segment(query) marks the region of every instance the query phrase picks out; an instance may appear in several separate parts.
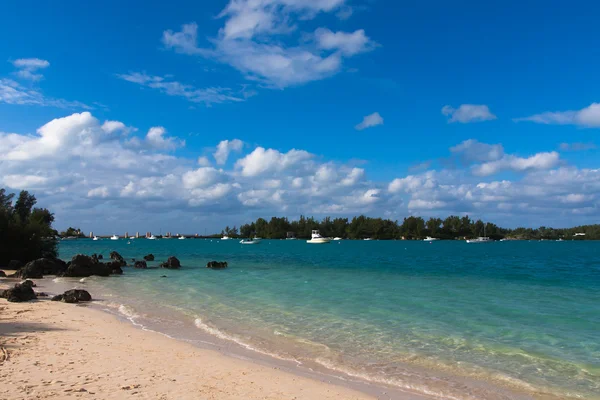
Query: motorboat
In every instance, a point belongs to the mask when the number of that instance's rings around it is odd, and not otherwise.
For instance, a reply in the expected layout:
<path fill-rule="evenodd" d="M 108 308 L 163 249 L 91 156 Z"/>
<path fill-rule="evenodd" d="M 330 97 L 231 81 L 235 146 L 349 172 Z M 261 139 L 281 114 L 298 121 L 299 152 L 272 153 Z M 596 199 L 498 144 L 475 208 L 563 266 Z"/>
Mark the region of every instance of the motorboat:
<path fill-rule="evenodd" d="M 152 240 L 156 240 L 156 237 L 153 235 L 151 235 L 147 237 L 147 239 Z"/>
<path fill-rule="evenodd" d="M 230 240 L 231 238 L 229 236 L 225 235 L 220 239 L 223 240 Z"/>
<path fill-rule="evenodd" d="M 441 239 L 437 238 L 436 238 L 428 236 L 422 240 L 428 242 L 437 241 Z"/>
<path fill-rule="evenodd" d="M 238 243 L 245 245 L 250 245 L 257 244 L 261 243 L 261 239 L 259 238 L 254 238 L 252 239 L 243 239 Z"/>
<path fill-rule="evenodd" d="M 110 238 L 110 240 L 119 240 L 119 237 L 116 235 L 112 235 Z"/>
<path fill-rule="evenodd" d="M 331 239 L 321 236 L 318 230 L 313 230 L 311 235 L 311 239 L 306 241 L 308 242 L 306 243 L 315 244 L 323 244 L 330 243 Z"/>
<path fill-rule="evenodd" d="M 130 240 L 133 240 L 137 237 L 134 236 L 129 237 Z"/>
<path fill-rule="evenodd" d="M 340 237 L 334 237 L 333 240 L 335 241 L 337 241 L 344 240 Z"/>
<path fill-rule="evenodd" d="M 179 235 L 178 240 L 182 240 L 186 239 L 185 236 L 180 236 Z"/>
<path fill-rule="evenodd" d="M 95 241 L 99 241 L 100 240 L 97 236 L 93 236 L 92 240 Z"/>
<path fill-rule="evenodd" d="M 366 241 L 370 241 L 373 239 L 371 238 L 365 238 L 362 240 Z"/>

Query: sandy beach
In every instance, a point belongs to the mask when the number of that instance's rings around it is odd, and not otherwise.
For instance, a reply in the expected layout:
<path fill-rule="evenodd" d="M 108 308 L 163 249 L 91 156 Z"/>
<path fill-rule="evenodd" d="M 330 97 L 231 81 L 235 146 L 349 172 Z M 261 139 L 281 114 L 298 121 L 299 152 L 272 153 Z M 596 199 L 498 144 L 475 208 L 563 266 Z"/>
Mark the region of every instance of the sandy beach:
<path fill-rule="evenodd" d="M 2 299 L 0 303 L 0 344 L 2 348 L 0 370 L 0 380 L 5 383 L 0 388 L 0 399 L 88 398 L 93 399 L 121 399 L 126 398 L 165 399 L 368 399 L 372 398 L 360 392 L 298 376 L 273 368 L 230 357 L 174 340 L 157 333 L 144 331 L 121 321 L 106 313 L 89 307 L 42 300 L 23 303 L 9 303 Z"/>

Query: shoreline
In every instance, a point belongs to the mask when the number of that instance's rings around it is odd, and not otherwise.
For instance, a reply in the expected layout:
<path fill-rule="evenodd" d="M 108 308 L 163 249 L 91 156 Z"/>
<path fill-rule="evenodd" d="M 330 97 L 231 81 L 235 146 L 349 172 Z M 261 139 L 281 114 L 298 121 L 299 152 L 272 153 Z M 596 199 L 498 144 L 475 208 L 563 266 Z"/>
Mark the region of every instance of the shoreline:
<path fill-rule="evenodd" d="M 102 299 L 77 305 L 51 301 L 47 298 L 21 303 L 0 302 L 0 344 L 9 351 L 9 359 L 0 365 L 0 378 L 10 384 L 0 390 L 0 398 L 14 399 L 29 396 L 37 398 L 68 397 L 84 394 L 88 397 L 101 399 L 120 398 L 128 394 L 155 399 L 213 398 L 300 399 L 373 399 L 422 400 L 430 397 L 341 378 L 307 370 L 300 370 L 248 351 L 247 355 L 233 353 L 215 343 L 199 346 L 138 325 L 103 309 Z M 37 280 L 37 291 L 56 292 L 49 278 Z M 12 284 L 14 280 L 3 280 L 2 284 Z"/>

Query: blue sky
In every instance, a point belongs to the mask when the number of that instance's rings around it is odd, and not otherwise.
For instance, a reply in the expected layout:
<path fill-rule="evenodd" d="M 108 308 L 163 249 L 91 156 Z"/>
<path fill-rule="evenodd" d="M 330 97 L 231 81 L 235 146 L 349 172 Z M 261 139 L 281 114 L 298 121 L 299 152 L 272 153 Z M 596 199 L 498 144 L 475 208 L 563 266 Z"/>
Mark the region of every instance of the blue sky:
<path fill-rule="evenodd" d="M 57 214 L 57 226 L 75 225 L 98 231 L 168 229 L 190 232 L 242 223 L 259 216 L 309 214 L 350 216 L 361 213 L 399 219 L 409 215 L 433 216 L 466 213 L 505 225 L 567 225 L 598 222 L 600 179 L 596 138 L 600 127 L 599 82 L 600 52 L 597 45 L 599 5 L 591 1 L 475 2 L 397 2 L 378 0 L 239 0 L 204 2 L 171 1 L 168 5 L 151 2 L 61 2 L 61 7 L 42 1 L 26 7 L 14 1 L 2 5 L 0 57 L 0 150 L 7 155 L 0 165 L 0 184 L 13 190 L 28 189 Z"/>

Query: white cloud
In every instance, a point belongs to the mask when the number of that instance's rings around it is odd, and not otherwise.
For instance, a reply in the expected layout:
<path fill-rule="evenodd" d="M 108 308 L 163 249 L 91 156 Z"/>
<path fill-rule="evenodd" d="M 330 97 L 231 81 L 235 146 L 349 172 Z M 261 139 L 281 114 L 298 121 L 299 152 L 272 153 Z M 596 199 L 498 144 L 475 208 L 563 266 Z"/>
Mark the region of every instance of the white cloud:
<path fill-rule="evenodd" d="M 55 99 L 44 96 L 40 91 L 23 87 L 18 83 L 10 79 L 0 78 L 0 103 L 5 102 L 3 103 L 18 105 L 33 105 L 53 107 L 67 109 L 92 109 L 92 107 L 77 101 L 69 101 L 62 99 Z"/>
<path fill-rule="evenodd" d="M 168 151 L 172 151 L 180 147 L 185 147 L 185 140 L 181 140 L 173 137 L 167 137 L 165 127 L 151 127 L 143 140 L 137 137 L 132 138 L 128 143 L 131 146 L 135 148 Z"/>
<path fill-rule="evenodd" d="M 193 171 L 189 171 L 183 174 L 182 178 L 184 187 L 188 189 L 194 189 L 206 187 L 214 184 L 223 179 L 223 171 L 210 167 L 202 167 Z"/>
<path fill-rule="evenodd" d="M 241 102 L 252 94 L 244 90 L 243 88 L 236 92 L 229 88 L 217 87 L 197 88 L 191 85 L 184 84 L 166 77 L 146 75 L 145 73 L 135 72 L 129 74 L 118 74 L 117 77 L 126 81 L 138 84 L 142 86 L 158 90 L 170 96 L 182 97 L 191 102 L 196 103 L 203 103 L 209 106 L 213 104 L 217 104 L 231 102 Z"/>
<path fill-rule="evenodd" d="M 232 140 L 224 140 L 219 143 L 216 150 L 213 155 L 217 164 L 222 165 L 226 163 L 229 156 L 230 152 L 238 152 L 242 150 L 243 146 L 243 142 L 237 138 Z"/>
<path fill-rule="evenodd" d="M 360 130 L 364 130 L 364 129 L 380 125 L 383 125 L 384 121 L 380 114 L 378 112 L 374 112 L 373 114 L 368 115 L 364 117 L 362 122 L 355 126 L 355 129 Z"/>
<path fill-rule="evenodd" d="M 560 158 L 558 152 L 542 152 L 526 158 L 519 157 L 512 155 L 506 155 L 497 160 L 484 163 L 473 167 L 473 173 L 478 176 L 489 176 L 505 170 L 508 170 L 516 172 L 521 172 L 529 170 L 545 170 L 553 168 L 557 166 Z"/>
<path fill-rule="evenodd" d="M 543 124 L 574 125 L 591 128 L 596 128 L 600 127 L 600 103 L 592 103 L 591 105 L 580 110 L 574 111 L 548 112 L 537 114 L 527 117 L 514 119 L 515 122 L 528 121 Z"/>
<path fill-rule="evenodd" d="M 452 123 L 457 122 L 463 123 L 478 122 L 493 120 L 497 118 L 494 114 L 491 113 L 487 105 L 461 104 L 457 110 L 448 104 L 442 108 L 442 114 L 449 117 L 448 122 Z"/>
<path fill-rule="evenodd" d="M 87 197 L 94 198 L 106 198 L 110 196 L 110 194 L 109 190 L 106 186 L 102 186 L 89 190 L 87 194 Z"/>
<path fill-rule="evenodd" d="M 198 165 L 202 167 L 207 167 L 211 165 L 211 163 L 208 157 L 204 156 L 200 156 L 197 161 Z"/>
<path fill-rule="evenodd" d="M 286 153 L 282 153 L 273 149 L 265 149 L 262 147 L 257 147 L 254 151 L 236 162 L 236 168 L 240 169 L 243 176 L 253 177 L 276 170 L 284 170 L 296 164 L 311 159 L 312 155 L 306 151 L 293 149 Z"/>
<path fill-rule="evenodd" d="M 334 32 L 325 28 L 320 28 L 315 31 L 315 37 L 319 48 L 327 50 L 338 50 L 347 56 L 353 56 L 353 55 L 368 51 L 373 49 L 375 45 L 366 35 L 364 29 L 359 29 L 352 33 L 342 32 L 343 31 Z"/>
<path fill-rule="evenodd" d="M 482 162 L 495 161 L 501 159 L 504 155 L 504 150 L 502 145 L 498 144 L 493 144 L 493 145 L 480 142 L 474 139 L 470 139 L 464 141 L 457 145 L 450 148 L 450 151 L 454 154 L 458 155 L 466 162 L 474 162 L 472 161 Z"/>
<path fill-rule="evenodd" d="M 373 48 L 374 44 L 360 29 L 352 33 L 339 32 L 334 33 L 326 28 L 317 29 L 314 36 L 316 43 L 308 43 L 299 37 L 295 46 L 290 38 L 297 32 L 297 23 L 314 19 L 318 13 L 327 13 L 342 9 L 346 0 L 231 0 L 219 15 L 225 22 L 216 37 L 210 39 L 211 47 L 198 47 L 197 23 L 184 24 L 178 32 L 170 30 L 163 32 L 162 42 L 165 47 L 180 53 L 210 58 L 232 66 L 244 74 L 247 79 L 260 82 L 269 86 L 283 88 L 326 78 L 339 72 L 344 59 Z M 281 36 L 289 40 L 280 40 Z"/>
<path fill-rule="evenodd" d="M 27 59 L 18 59 L 11 62 L 18 70 L 14 73 L 20 78 L 34 81 L 38 81 L 42 79 L 43 75 L 38 71 L 49 67 L 50 63 L 46 60 L 35 58 L 29 58 Z"/>
<path fill-rule="evenodd" d="M 596 149 L 598 147 L 593 143 L 587 143 L 576 142 L 572 143 L 561 143 L 558 148 L 562 151 L 583 151 Z"/>

